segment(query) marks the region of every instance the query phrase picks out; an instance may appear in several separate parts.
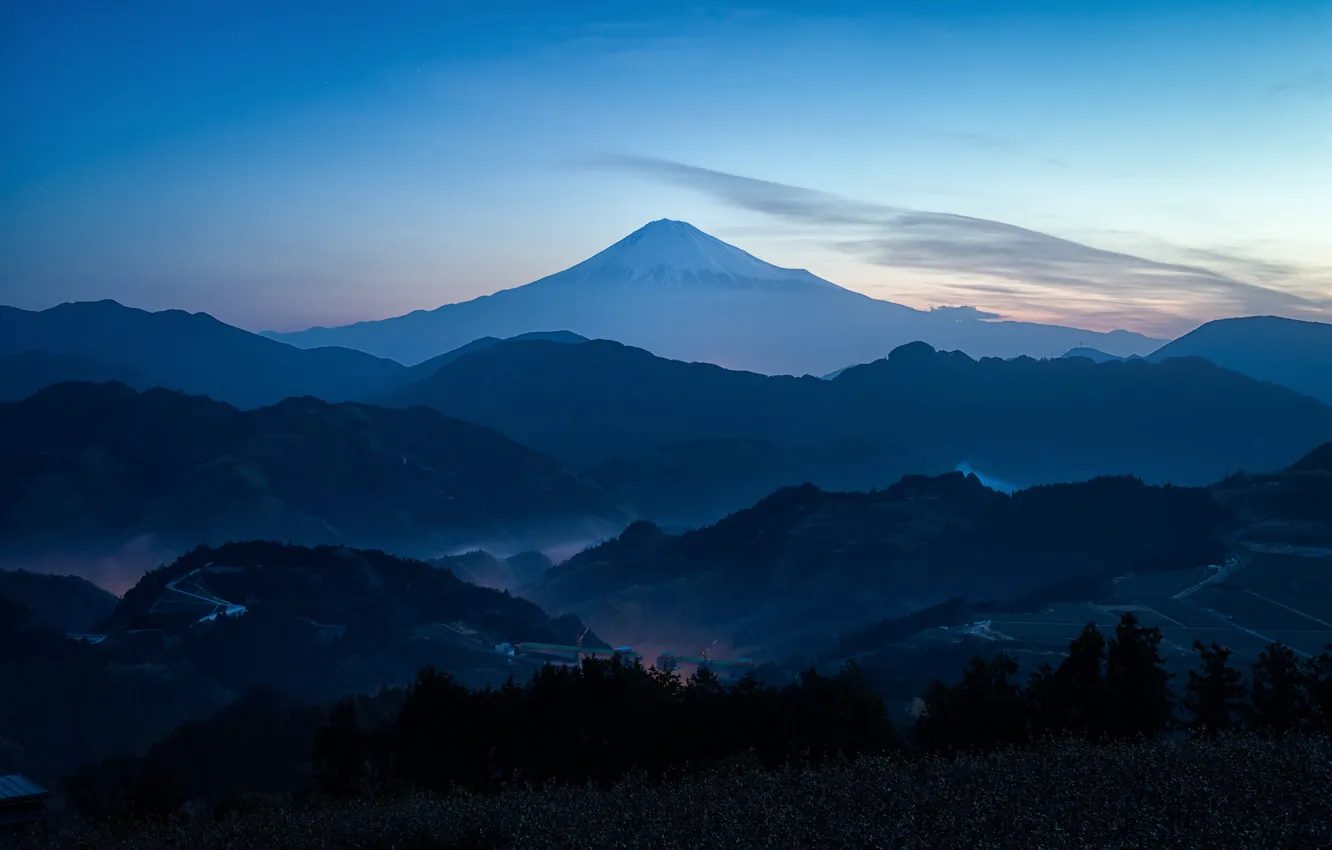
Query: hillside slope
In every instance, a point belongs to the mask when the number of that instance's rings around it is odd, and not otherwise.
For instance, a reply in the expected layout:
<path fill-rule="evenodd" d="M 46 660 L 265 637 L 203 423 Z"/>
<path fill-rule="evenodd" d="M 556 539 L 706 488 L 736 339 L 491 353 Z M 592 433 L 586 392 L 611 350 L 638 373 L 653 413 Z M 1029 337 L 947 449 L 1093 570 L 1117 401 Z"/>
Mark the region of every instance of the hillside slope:
<path fill-rule="evenodd" d="M 393 410 L 348 403 L 333 405 L 309 398 L 289 399 L 276 406 L 244 412 L 212 400 L 160 390 L 137 393 L 121 385 L 63 384 L 43 391 L 22 402 L 0 405 L 0 429 L 7 437 L 0 449 L 0 536 L 8 549 L 105 546 L 144 536 L 187 549 L 203 542 L 264 538 L 307 543 L 346 543 L 432 555 L 452 546 L 496 541 L 527 549 L 552 536 L 605 534 L 623 520 L 619 511 L 600 489 L 565 472 L 556 461 L 516 444 L 496 432 L 423 409 Z"/>
<path fill-rule="evenodd" d="M 772 377 L 659 358 L 643 350 L 599 339 L 573 346 L 544 342 L 503 343 L 463 356 L 395 396 L 397 405 L 422 405 L 502 431 L 517 440 L 579 467 L 695 441 L 754 440 L 791 448 L 857 439 L 911 459 L 916 470 L 940 473 L 963 465 L 1017 485 L 1085 479 L 1103 474 L 1133 474 L 1153 483 L 1205 485 L 1237 470 L 1280 470 L 1332 436 L 1332 407 L 1197 359 L 1095 363 L 1083 358 L 976 361 L 960 353 L 937 352 L 920 342 L 898 348 L 886 359 L 846 369 L 834 379 Z"/>
<path fill-rule="evenodd" d="M 1147 358 L 1156 362 L 1178 357 L 1199 357 L 1262 381 L 1269 381 L 1332 404 L 1332 324 L 1296 320 L 1270 316 L 1218 320 L 1208 323 L 1158 349 Z"/>
<path fill-rule="evenodd" d="M 937 478 L 911 477 L 874 493 L 829 493 L 809 485 L 783 489 L 711 526 L 673 536 L 648 523 L 636 523 L 616 539 L 586 551 L 552 569 L 521 592 L 551 611 L 574 611 L 604 631 L 616 623 L 617 634 L 672 635 L 693 631 L 740 648 L 760 646 L 776 656 L 865 622 L 922 609 L 960 595 L 975 600 L 1009 600 L 1055 585 L 1098 582 L 1128 572 L 1203 565 L 1225 556 L 1221 537 L 1233 526 L 1233 516 L 1203 489 L 1150 487 L 1132 478 L 1103 478 L 1080 484 L 1039 487 L 1007 495 L 988 489 L 974 477 L 955 473 Z"/>
<path fill-rule="evenodd" d="M 210 397 L 244 408 L 260 407 L 286 398 L 308 395 L 336 402 L 356 399 L 378 389 L 406 371 L 401 364 L 348 349 L 332 348 L 302 350 L 223 323 L 206 314 L 174 310 L 152 312 L 126 307 L 113 301 L 67 303 L 39 312 L 0 306 L 0 356 L 34 352 L 101 363 L 106 374 L 65 372 L 63 379 L 120 380 L 135 386 L 157 386 Z"/>

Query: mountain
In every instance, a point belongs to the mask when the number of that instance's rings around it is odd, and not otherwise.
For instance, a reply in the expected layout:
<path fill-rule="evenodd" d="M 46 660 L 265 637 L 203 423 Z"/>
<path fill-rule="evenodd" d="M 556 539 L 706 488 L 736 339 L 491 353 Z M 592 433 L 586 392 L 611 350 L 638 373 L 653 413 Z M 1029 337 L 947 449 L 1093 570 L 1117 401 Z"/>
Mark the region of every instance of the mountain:
<path fill-rule="evenodd" d="M 1065 358 L 1083 357 L 1098 363 L 1116 360 L 1123 360 L 1127 358 L 1112 355 L 1092 348 L 1082 347 L 1078 347 L 1069 350 L 1062 355 Z"/>
<path fill-rule="evenodd" d="M 406 386 L 427 378 L 443 366 L 465 355 L 486 349 L 503 342 L 537 340 L 569 344 L 576 344 L 588 341 L 585 337 L 566 331 L 549 331 L 520 334 L 506 340 L 495 337 L 482 337 L 445 353 L 429 359 L 407 369 L 399 377 L 395 377 L 391 387 Z"/>
<path fill-rule="evenodd" d="M 1313 546 L 1321 548 L 1332 546 L 1332 441 L 1317 448 L 1286 469 L 1268 473 L 1236 474 L 1215 485 L 1212 489 L 1220 501 L 1245 520 L 1244 538 L 1254 541 Z"/>
<path fill-rule="evenodd" d="M 585 468 L 585 474 L 606 488 L 620 502 L 632 508 L 636 514 L 664 525 L 702 526 L 752 503 L 785 486 L 814 482 L 826 489 L 849 491 L 888 486 L 907 474 L 924 472 L 929 464 L 911 452 L 893 449 L 868 439 L 848 439 L 809 445 L 786 446 L 759 439 L 717 438 L 661 446 L 603 460 Z"/>
<path fill-rule="evenodd" d="M 508 591 L 535 581 L 554 564 L 551 559 L 542 553 L 530 551 L 505 558 L 499 558 L 483 550 L 475 550 L 461 554 L 447 556 L 430 561 L 432 566 L 448 570 L 461 580 L 483 587 Z"/>
<path fill-rule="evenodd" d="M 322 702 L 412 683 L 420 669 L 430 664 L 470 686 L 499 685 L 511 674 L 525 679 L 532 669 L 516 669 L 493 648 L 500 642 L 570 643 L 586 629 L 575 617 L 551 617 L 531 602 L 465 582 L 424 562 L 342 547 L 304 547 L 257 541 L 197 548 L 148 573 L 98 617 L 99 643 L 77 642 L 41 623 L 0 595 L 0 768 L 20 770 L 46 784 L 96 759 L 139 755 L 182 722 L 203 720 L 229 705 L 243 707 L 258 688 L 279 692 L 297 703 Z M 288 722 L 270 730 L 250 721 L 229 732 L 264 750 L 302 731 Z M 42 594 L 57 590 L 70 598 L 44 604 L 48 611 L 80 605 L 90 590 L 69 580 L 43 576 Z M 592 633 L 583 636 L 584 646 L 604 648 L 605 642 Z M 213 749 L 234 753 L 245 750 L 223 739 Z"/>
<path fill-rule="evenodd" d="M 646 522 L 632 525 L 618 538 L 588 550 L 549 571 L 521 593 L 551 611 L 573 611 L 604 632 L 609 630 L 641 643 L 661 634 L 720 637 L 734 652 L 764 651 L 778 656 L 861 623 L 922 609 L 962 594 L 974 600 L 1011 600 L 1056 584 L 1100 582 L 1125 572 L 1206 565 L 1225 555 L 1221 537 L 1232 525 L 1229 513 L 1203 489 L 1150 487 L 1132 478 L 1104 478 L 1078 484 L 1039 487 L 1008 495 L 985 488 L 975 477 L 955 473 L 935 478 L 912 476 L 874 493 L 828 493 L 810 485 L 783 489 L 711 526 L 673 536 Z"/>
<path fill-rule="evenodd" d="M 140 389 L 161 385 L 160 381 L 130 366 L 114 364 L 91 357 L 76 355 L 52 354 L 39 351 L 29 351 L 15 354 L 0 355 L 0 401 L 14 401 L 23 399 L 45 387 L 69 381 L 77 381 L 98 383 L 118 382 Z"/>
<path fill-rule="evenodd" d="M 221 623 L 224 617 L 240 620 L 256 613 L 333 626 L 355 633 L 361 626 L 399 630 L 406 639 L 419 627 L 454 621 L 493 635 L 494 641 L 563 643 L 581 625 L 575 620 L 554 621 L 532 602 L 468 583 L 445 569 L 382 552 L 330 546 L 308 547 L 256 541 L 195 549 L 147 575 L 125 594 L 103 625 L 109 631 L 158 627 L 170 629 L 190 628 L 214 612 L 231 606 L 245 609 L 210 618 Z M 589 646 L 606 646 L 594 636 Z"/>
<path fill-rule="evenodd" d="M 70 384 L 48 388 L 22 402 L 0 405 L 0 537 L 7 550 L 100 550 L 145 536 L 172 547 L 188 548 L 203 542 L 264 538 L 306 543 L 348 543 L 430 555 L 465 544 L 495 543 L 520 549 L 603 536 L 625 520 L 602 490 L 565 472 L 558 463 L 486 428 L 446 418 L 426 409 L 393 410 L 348 403 L 334 405 L 309 398 L 289 399 L 275 406 L 244 412 L 213 400 L 156 389 L 139 394 L 119 384 Z"/>
<path fill-rule="evenodd" d="M 157 386 L 210 397 L 243 408 L 261 407 L 291 397 L 308 395 L 335 402 L 361 398 L 406 373 L 403 365 L 345 348 L 299 349 L 225 324 L 206 314 L 171 310 L 153 313 L 123 306 L 113 301 L 67 303 L 39 312 L 0 306 L 0 355 L 24 355 L 28 361 L 10 361 L 4 365 L 21 369 L 17 383 L 29 388 L 46 374 L 51 378 L 103 380 L 114 379 L 135 387 Z M 22 397 L 17 390 L 6 390 L 6 398 Z M 33 359 L 32 351 L 49 357 Z M 5 378 L 5 386 L 16 381 Z"/>
<path fill-rule="evenodd" d="M 680 221 L 653 221 L 582 263 L 529 284 L 467 301 L 385 320 L 269 336 L 302 347 L 341 345 L 413 365 L 482 337 L 509 337 L 543 328 L 561 327 L 590 338 L 615 339 L 672 359 L 706 362 L 769 374 L 824 374 L 852 363 L 861 363 L 884 356 L 894 347 L 917 339 L 978 356 L 1057 355 L 1085 339 L 1105 351 L 1124 355 L 1150 352 L 1160 343 L 1122 330 L 1106 334 L 1038 324 L 990 321 L 986 315 L 967 308 L 920 311 L 849 291 L 803 270 L 778 268 Z"/>
<path fill-rule="evenodd" d="M 0 596 L 32 612 L 34 621 L 39 624 L 56 628 L 67 633 L 89 633 L 116 607 L 117 597 L 86 580 L 77 576 L 44 574 L 21 570 L 0 570 Z"/>
<path fill-rule="evenodd" d="M 1219 320 L 1207 323 L 1150 354 L 1148 359 L 1159 362 L 1172 358 L 1196 356 L 1259 380 L 1269 381 L 1332 404 L 1332 324 L 1263 316 Z"/>
<path fill-rule="evenodd" d="M 1044 360 L 973 360 L 960 352 L 941 353 L 922 343 L 899 347 L 886 359 L 845 370 L 833 380 L 768 376 L 664 359 L 617 343 L 597 340 L 573 346 L 538 341 L 506 343 L 461 357 L 393 398 L 398 405 L 421 405 L 492 428 L 578 468 L 693 441 L 756 440 L 790 448 L 853 440 L 868 442 L 920 471 L 942 473 L 967 462 L 972 469 L 1019 487 L 1046 482 L 1084 480 L 1102 474 L 1133 474 L 1153 483 L 1206 484 L 1238 470 L 1280 470 L 1332 436 L 1332 407 L 1197 359 L 1095 363 L 1083 358 Z"/>

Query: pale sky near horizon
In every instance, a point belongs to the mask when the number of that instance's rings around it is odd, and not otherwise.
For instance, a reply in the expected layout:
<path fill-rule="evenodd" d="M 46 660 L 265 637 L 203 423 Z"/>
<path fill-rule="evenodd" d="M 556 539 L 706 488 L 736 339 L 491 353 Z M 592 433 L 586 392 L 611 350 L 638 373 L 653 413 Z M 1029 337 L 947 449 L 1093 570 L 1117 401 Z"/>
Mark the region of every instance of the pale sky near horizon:
<path fill-rule="evenodd" d="M 36 310 L 64 301 L 112 298 L 138 307 L 202 310 L 249 329 L 287 330 L 398 315 L 522 284 L 580 262 L 653 218 L 681 219 L 780 266 L 803 267 L 844 286 L 911 306 L 970 305 L 1007 317 L 1172 336 L 1212 317 L 1266 313 L 1332 321 L 1332 2 L 1196 2 L 804 2 L 737 11 L 727 4 L 325 2 L 317 4 L 235 0 L 105 3 L 46 1 L 0 9 L 0 95 L 8 129 L 0 137 L 0 302 Z"/>

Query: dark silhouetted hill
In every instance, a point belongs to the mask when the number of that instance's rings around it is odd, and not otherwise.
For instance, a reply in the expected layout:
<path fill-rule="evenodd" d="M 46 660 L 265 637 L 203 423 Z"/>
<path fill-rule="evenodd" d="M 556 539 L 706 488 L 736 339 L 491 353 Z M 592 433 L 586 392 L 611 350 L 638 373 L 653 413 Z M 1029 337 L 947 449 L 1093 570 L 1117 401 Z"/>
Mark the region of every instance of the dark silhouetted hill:
<path fill-rule="evenodd" d="M 51 387 L 24 401 L 0 406 L 0 531 L 7 548 L 45 549 L 110 544 L 144 535 L 185 548 L 206 542 L 262 538 L 308 543 L 341 543 L 387 547 L 406 553 L 431 554 L 472 541 L 498 540 L 535 547 L 546 532 L 603 534 L 618 527 L 620 513 L 600 488 L 566 473 L 558 463 L 486 428 L 446 418 L 426 409 L 394 410 L 349 403 L 333 405 L 310 398 L 290 399 L 272 407 L 243 412 L 219 402 L 158 389 L 139 393 L 118 384 L 68 384 Z"/>
<path fill-rule="evenodd" d="M 1313 472 L 1332 473 L 1332 441 L 1318 447 L 1292 466 L 1292 470 L 1298 472 Z"/>
<path fill-rule="evenodd" d="M 440 623 L 462 623 L 494 639 L 481 647 L 492 650 L 495 641 L 565 643 L 581 626 L 576 619 L 554 620 L 532 602 L 466 582 L 449 571 L 418 560 L 397 557 L 380 551 L 328 546 L 306 547 L 260 541 L 199 548 L 146 575 L 125 594 L 104 624 L 105 629 L 189 628 L 219 608 L 198 599 L 202 595 L 245 606 L 246 614 L 219 615 L 215 621 L 241 623 L 257 611 L 261 617 L 308 621 L 347 630 L 344 634 L 382 637 L 395 633 L 399 639 L 410 639 L 417 628 Z M 592 646 L 606 646 L 592 635 Z M 171 587 L 185 587 L 185 594 Z"/>
<path fill-rule="evenodd" d="M 67 575 L 52 575 L 20 570 L 0 570 L 0 596 L 22 606 L 32 612 L 34 622 L 70 633 L 90 633 L 114 608 L 118 601 L 117 597 L 80 577 Z"/>
<path fill-rule="evenodd" d="M 499 641 L 568 643 L 586 629 L 576 617 L 551 618 L 534 603 L 463 582 L 446 570 L 375 551 L 251 542 L 199 548 L 142 577 L 95 627 L 106 638 L 98 643 L 76 642 L 0 593 L 0 769 L 22 771 L 47 785 L 96 758 L 140 755 L 184 721 L 204 719 L 257 687 L 276 692 L 263 703 L 280 706 L 290 699 L 322 701 L 409 684 L 422 667 L 432 665 L 473 686 L 500 685 L 512 672 L 526 676 L 533 668 L 512 667 L 493 648 Z M 256 716 L 228 732 L 233 746 L 204 746 L 212 759 L 225 752 L 246 763 L 268 760 L 247 747 L 265 751 L 283 736 L 269 737 Z M 87 588 L 64 581 L 25 595 L 49 611 L 68 611 L 88 595 Z M 248 713 L 253 700 L 243 700 L 222 718 Z M 607 645 L 590 632 L 582 640 L 590 648 Z M 0 589 L 11 586 L 11 574 L 0 574 Z M 66 597 L 53 601 L 44 597 L 49 589 Z M 133 759 L 104 766 L 132 766 Z"/>
<path fill-rule="evenodd" d="M 739 646 L 777 646 L 825 639 L 853 624 L 909 613 L 963 594 L 970 600 L 1010 600 L 1071 579 L 1105 580 L 1116 574 L 1209 564 L 1226 552 L 1221 540 L 1234 519 L 1203 489 L 1150 487 L 1133 478 L 1102 478 L 1079 484 L 1038 487 L 1007 495 L 985 488 L 975 477 L 955 473 L 940 477 L 908 477 L 888 489 L 869 493 L 830 493 L 809 485 L 783 489 L 711 526 L 674 536 L 648 523 L 636 523 L 616 539 L 586 551 L 547 572 L 537 583 L 520 591 L 550 610 L 569 610 L 588 617 L 611 617 L 617 608 L 641 612 L 645 631 L 675 625 L 710 630 Z"/>
<path fill-rule="evenodd" d="M 942 472 L 962 464 L 1015 485 L 1087 479 L 1102 474 L 1133 474 L 1153 483 L 1206 485 L 1236 470 L 1280 470 L 1332 436 L 1332 407 L 1197 359 L 1095 363 L 1083 358 L 1044 360 L 973 360 L 964 354 L 937 352 L 921 342 L 903 346 L 886 359 L 846 369 L 834 379 L 772 377 L 658 358 L 642 350 L 600 340 L 573 346 L 544 342 L 505 343 L 459 358 L 396 396 L 397 404 L 418 404 L 491 427 L 577 467 L 693 441 L 756 440 L 789 447 L 853 440 L 868 441 L 911 456 L 927 471 Z"/>
<path fill-rule="evenodd" d="M 1147 358 L 1155 362 L 1182 357 L 1202 357 L 1218 365 L 1263 381 L 1269 381 L 1332 404 L 1332 324 L 1296 320 L 1271 316 L 1216 320 L 1206 324 L 1162 347 Z"/>
<path fill-rule="evenodd" d="M 432 566 L 449 570 L 460 579 L 479 586 L 503 590 L 511 590 L 538 580 L 553 564 L 549 557 L 537 551 L 523 552 L 507 558 L 499 558 L 483 550 L 475 550 L 468 552 L 430 560 Z"/>
<path fill-rule="evenodd" d="M 29 351 L 23 353 L 0 355 L 0 401 L 14 401 L 21 400 L 48 386 L 71 381 L 99 383 L 108 382 L 119 382 L 138 389 L 160 386 L 162 382 L 132 367 L 107 362 L 91 357 L 76 355 L 53 354 L 37 351 Z"/>
<path fill-rule="evenodd" d="M 602 339 L 569 346 L 547 341 L 505 342 L 461 357 L 396 396 L 396 403 L 431 406 L 472 422 L 504 423 L 501 430 L 518 440 L 576 465 L 671 444 L 718 437 L 772 439 L 785 443 L 799 440 L 808 430 L 805 422 L 784 422 L 784 414 L 793 401 L 816 406 L 822 384 L 815 378 L 769 377 L 752 373 L 729 371 L 713 365 L 666 360 L 639 349 Z"/>
<path fill-rule="evenodd" d="M 894 451 L 868 439 L 849 439 L 813 445 L 783 446 L 762 439 L 720 438 L 665 446 L 605 460 L 588 467 L 585 472 L 639 515 L 663 524 L 703 525 L 749 505 L 780 488 L 814 481 L 822 488 L 841 491 L 862 490 L 886 486 L 909 474 L 927 471 L 925 462 L 908 452 Z"/>
<path fill-rule="evenodd" d="M 494 337 L 481 337 L 466 344 L 413 366 L 406 370 L 399 384 L 404 386 L 427 378 L 443 366 L 465 355 L 486 349 L 503 342 L 522 341 L 546 341 L 569 344 L 576 344 L 588 341 L 586 337 L 567 331 L 551 331 L 526 333 L 505 339 Z"/>
<path fill-rule="evenodd" d="M 1218 498 L 1246 521 L 1243 537 L 1259 542 L 1271 541 L 1297 545 L 1332 546 L 1332 443 L 1326 443 L 1313 451 L 1287 469 L 1272 473 L 1247 474 L 1237 473 L 1212 487 Z"/>
<path fill-rule="evenodd" d="M 206 314 L 173 310 L 152 312 L 126 307 L 113 301 L 67 303 L 39 312 L 0 306 L 0 356 L 36 352 L 73 359 L 42 366 L 63 379 L 117 379 L 134 386 L 153 385 L 203 395 L 244 408 L 260 407 L 289 397 L 312 396 L 333 402 L 357 399 L 384 386 L 407 370 L 400 364 L 346 348 L 299 349 L 223 323 Z M 59 374 L 59 370 L 72 370 L 80 360 L 85 364 L 76 368 L 126 370 L 117 374 Z M 115 367 L 90 366 L 90 360 Z"/>
<path fill-rule="evenodd" d="M 1110 354 L 1096 349 L 1084 347 L 1076 347 L 1066 352 L 1062 357 L 1067 358 L 1082 357 L 1098 363 L 1104 362 L 1125 360 L 1126 358 Z"/>

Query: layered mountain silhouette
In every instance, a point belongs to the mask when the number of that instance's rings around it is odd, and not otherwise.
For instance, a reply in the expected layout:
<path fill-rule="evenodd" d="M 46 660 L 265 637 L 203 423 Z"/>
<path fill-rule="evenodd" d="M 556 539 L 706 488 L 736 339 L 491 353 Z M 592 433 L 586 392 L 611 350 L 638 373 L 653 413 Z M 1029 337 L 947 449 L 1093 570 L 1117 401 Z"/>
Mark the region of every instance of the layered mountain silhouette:
<path fill-rule="evenodd" d="M 461 580 L 480 586 L 502 590 L 510 590 L 537 580 L 554 564 L 549 557 L 539 552 L 532 551 L 520 553 L 506 558 L 499 558 L 483 550 L 475 550 L 461 554 L 446 556 L 429 562 L 435 567 L 448 570 Z"/>
<path fill-rule="evenodd" d="M 405 639 L 420 626 L 456 622 L 494 634 L 496 640 L 562 642 L 582 626 L 576 619 L 554 620 L 531 602 L 466 582 L 450 572 L 417 560 L 343 547 L 302 547 L 262 541 L 199 548 L 144 576 L 118 603 L 102 625 L 108 630 L 160 627 L 190 627 L 218 609 L 219 603 L 207 604 L 198 596 L 243 605 L 247 612 L 219 615 L 242 618 L 256 611 L 270 619 L 278 617 L 347 630 L 361 625 L 401 630 Z M 588 646 L 605 646 L 594 635 Z M 186 593 L 173 589 L 186 584 Z"/>
<path fill-rule="evenodd" d="M 100 383 L 105 382 L 119 382 L 137 389 L 144 389 L 161 385 L 161 381 L 133 367 L 83 355 L 53 354 L 41 351 L 29 351 L 20 353 L 0 355 L 0 401 L 14 401 L 23 399 L 45 387 L 72 381 Z"/>
<path fill-rule="evenodd" d="M 233 327 L 202 313 L 192 314 L 177 310 L 152 312 L 126 307 L 113 301 L 66 303 L 39 313 L 0 306 L 0 401 L 20 400 L 43 388 L 67 381 L 118 382 L 139 390 L 158 387 L 205 396 L 245 409 L 273 404 L 290 397 L 309 396 L 332 402 L 373 398 L 419 381 L 458 357 L 506 341 L 496 337 L 482 337 L 409 368 L 398 363 L 349 349 L 332 347 L 303 350 Z M 586 341 L 577 334 L 558 330 L 532 332 L 515 337 L 573 343 Z"/>
<path fill-rule="evenodd" d="M 451 416 L 483 424 L 580 469 L 695 441 L 755 440 L 789 448 L 853 439 L 871 444 L 920 471 L 945 472 L 962 464 L 1018 486 L 1085 479 L 1104 474 L 1135 474 L 1151 483 L 1206 484 L 1234 471 L 1281 469 L 1332 436 L 1332 408 L 1295 392 L 1255 380 L 1197 358 L 1096 363 L 1086 359 L 974 359 L 916 343 L 895 349 L 889 358 L 844 370 L 832 380 L 762 375 L 664 359 L 640 349 L 600 340 L 571 346 L 539 341 L 505 343 L 463 356 L 395 396 L 396 404 L 429 406 Z M 884 475 L 880 487 L 897 479 Z"/>
<path fill-rule="evenodd" d="M 1206 324 L 1155 351 L 1148 359 L 1158 362 L 1172 358 L 1196 356 L 1260 380 L 1281 384 L 1332 405 L 1332 324 L 1296 320 L 1269 316 L 1217 320 Z"/>
<path fill-rule="evenodd" d="M 555 326 L 592 338 L 615 339 L 673 359 L 707 362 L 770 374 L 819 374 L 885 356 L 893 347 L 916 340 L 978 356 L 1056 356 L 1083 341 L 1116 355 L 1145 354 L 1160 344 L 1138 334 L 1117 331 L 1107 334 L 1037 324 L 993 321 L 969 308 L 921 311 L 849 291 L 803 270 L 778 268 L 685 223 L 663 219 L 650 223 L 582 263 L 529 284 L 468 301 L 385 320 L 269 336 L 301 347 L 344 346 L 414 365 L 484 336 L 506 338 Z"/>
<path fill-rule="evenodd" d="M 9 399 L 41 382 L 43 374 L 66 379 L 114 379 L 136 387 L 157 386 L 202 395 L 242 407 L 260 407 L 290 397 L 308 395 L 335 402 L 356 399 L 377 390 L 406 373 L 403 365 L 349 349 L 329 348 L 304 351 L 225 324 L 206 314 L 171 310 L 153 313 L 121 305 L 113 301 L 69 303 L 38 312 L 0 306 L 0 355 L 26 355 L 27 363 L 9 363 L 27 368 L 26 380 L 6 378 L 0 386 Z M 33 351 L 49 356 L 34 359 Z"/>
<path fill-rule="evenodd" d="M 550 570 L 521 593 L 551 611 L 574 611 L 603 629 L 611 622 L 628 633 L 660 633 L 684 626 L 716 634 L 739 651 L 761 646 L 776 654 L 825 639 L 853 625 L 926 608 L 963 593 L 972 600 L 1014 600 L 1044 588 L 1080 582 L 1089 586 L 1127 572 L 1202 566 L 1224 556 L 1223 535 L 1234 526 L 1232 515 L 1203 488 L 1150 487 L 1133 478 L 1103 478 L 1084 483 L 1041 487 L 1007 495 L 985 488 L 976 477 L 955 473 L 939 477 L 910 477 L 875 493 L 830 493 L 809 485 L 783 489 L 711 526 L 676 535 L 644 522 Z"/>
<path fill-rule="evenodd" d="M 1259 475 L 1236 474 L 1205 488 L 1154 487 L 1130 477 L 1104 477 L 1081 483 L 1041 486 L 1004 494 L 985 487 L 975 475 L 911 476 L 873 493 L 831 493 L 809 485 L 785 488 L 707 527 L 672 534 L 649 522 L 636 522 L 620 535 L 544 572 L 520 592 L 549 610 L 574 612 L 599 625 L 642 634 L 712 634 L 740 652 L 761 647 L 768 653 L 816 651 L 861 623 L 902 616 L 908 633 L 954 621 L 947 609 L 1041 611 L 1051 601 L 1080 601 L 1093 597 L 1115 576 L 1194 568 L 1223 562 L 1236 541 L 1332 545 L 1332 441 L 1315 449 L 1286 469 Z"/>
<path fill-rule="evenodd" d="M 1235 474 L 1211 488 L 1219 500 L 1245 521 L 1243 536 L 1251 540 L 1326 547 L 1332 546 L 1332 441 L 1319 447 L 1286 469 L 1275 472 L 1256 474 Z"/>
<path fill-rule="evenodd" d="M 667 526 L 693 526 L 706 524 L 754 502 L 782 487 L 814 482 L 824 489 L 845 491 L 864 490 L 887 486 L 908 474 L 924 472 L 939 466 L 914 452 L 868 439 L 843 439 L 820 443 L 788 446 L 762 439 L 720 438 L 670 444 L 610 458 L 588 466 L 584 472 L 638 514 Z"/>
<path fill-rule="evenodd" d="M 1082 347 L 1076 347 L 1064 353 L 1063 357 L 1068 358 L 1080 357 L 1092 360 L 1094 362 L 1106 362 L 1116 360 L 1123 360 L 1127 358 L 1109 354 L 1092 348 Z"/>
<path fill-rule="evenodd" d="M 198 544 L 260 538 L 305 543 L 347 543 L 431 556 L 462 545 L 502 545 L 520 549 L 613 533 L 626 519 L 600 488 L 566 473 L 558 463 L 486 428 L 446 418 L 426 409 L 398 410 L 301 398 L 246 412 L 212 400 L 158 389 L 139 393 L 122 385 L 66 383 L 44 390 L 21 402 L 0 405 L 0 541 L 13 551 L 92 551 L 146 536 L 166 546 L 189 548 Z"/>
<path fill-rule="evenodd" d="M 69 575 L 53 575 L 21 570 L 0 570 L 0 598 L 31 612 L 33 623 L 57 629 L 65 633 L 87 633 L 93 631 L 114 609 L 118 601 L 114 595 L 81 577 Z"/>

